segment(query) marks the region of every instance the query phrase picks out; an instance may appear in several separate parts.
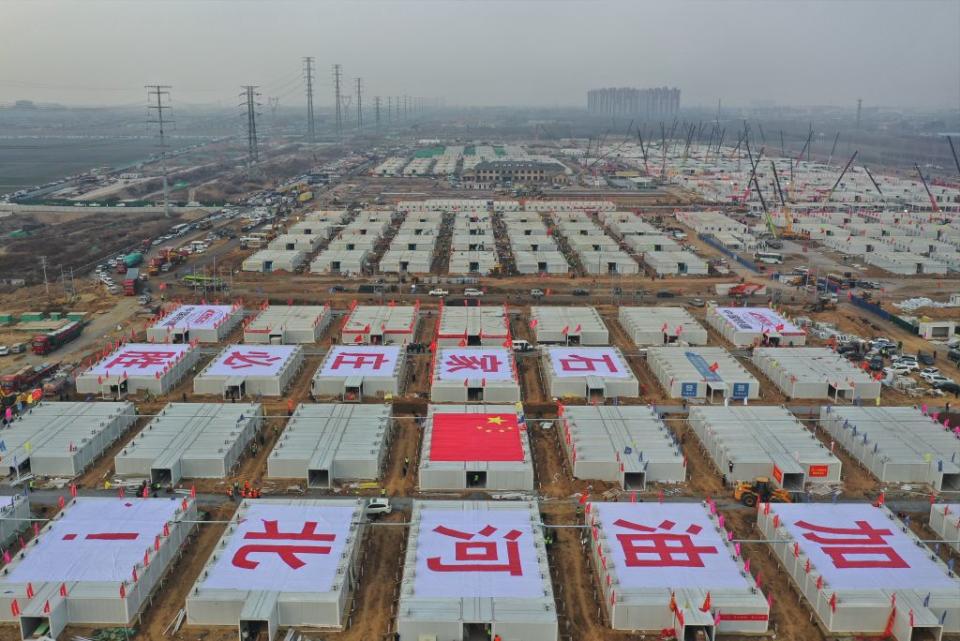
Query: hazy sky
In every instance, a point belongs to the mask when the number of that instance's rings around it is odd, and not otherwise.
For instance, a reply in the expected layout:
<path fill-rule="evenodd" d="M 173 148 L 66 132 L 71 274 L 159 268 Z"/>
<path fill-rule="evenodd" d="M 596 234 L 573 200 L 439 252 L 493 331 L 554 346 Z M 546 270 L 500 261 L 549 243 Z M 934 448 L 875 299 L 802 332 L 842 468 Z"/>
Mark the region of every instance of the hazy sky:
<path fill-rule="evenodd" d="M 753 100 L 772 100 L 782 104 L 855 104 L 918 107 L 960 107 L 960 1 L 954 0 L 649 0 L 462 0 L 255 1 L 251 0 L 0 0 L 0 104 L 19 99 L 85 104 L 143 104 L 145 83 L 160 82 L 173 85 L 173 102 L 235 104 L 240 84 L 261 84 L 263 96 L 280 96 L 284 105 L 302 104 L 301 56 L 317 57 L 317 105 L 332 105 L 331 64 L 340 62 L 349 87 L 362 75 L 366 100 L 375 95 L 443 96 L 448 104 L 584 106 L 586 89 L 605 86 L 679 86 L 684 105 L 746 104 Z"/>

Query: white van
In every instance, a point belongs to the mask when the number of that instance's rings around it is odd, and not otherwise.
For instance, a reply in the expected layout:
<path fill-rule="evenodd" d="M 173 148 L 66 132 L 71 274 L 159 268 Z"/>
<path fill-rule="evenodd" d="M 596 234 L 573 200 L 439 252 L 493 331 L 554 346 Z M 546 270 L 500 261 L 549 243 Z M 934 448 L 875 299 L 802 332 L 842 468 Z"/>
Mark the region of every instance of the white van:
<path fill-rule="evenodd" d="M 534 348 L 533 345 L 526 340 L 522 339 L 512 339 L 512 347 L 513 351 L 518 352 L 524 352 L 533 351 Z"/>

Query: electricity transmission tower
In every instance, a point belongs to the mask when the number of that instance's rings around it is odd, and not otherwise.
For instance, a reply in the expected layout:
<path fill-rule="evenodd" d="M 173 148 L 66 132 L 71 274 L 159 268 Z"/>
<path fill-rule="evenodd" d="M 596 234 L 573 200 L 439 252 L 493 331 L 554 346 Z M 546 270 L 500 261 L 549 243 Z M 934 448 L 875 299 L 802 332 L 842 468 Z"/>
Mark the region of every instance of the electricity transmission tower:
<path fill-rule="evenodd" d="M 358 77 L 356 80 L 357 111 L 357 128 L 362 130 L 362 92 L 361 85 L 362 79 Z"/>
<path fill-rule="evenodd" d="M 387 101 L 386 118 L 387 122 L 390 122 L 392 118 L 392 101 L 393 103 L 392 97 L 388 96 Z"/>
<path fill-rule="evenodd" d="M 246 106 L 247 114 L 248 159 L 248 164 L 251 166 L 257 163 L 259 159 L 258 154 L 258 148 L 256 128 L 256 97 L 260 95 L 256 90 L 257 86 L 248 85 L 241 87 L 245 90 L 240 94 L 242 101 L 240 107 Z"/>
<path fill-rule="evenodd" d="M 303 57 L 304 67 L 304 74 L 306 82 L 307 113 L 308 123 L 308 141 L 312 143 L 316 141 L 315 134 L 315 125 L 313 101 L 313 67 L 314 57 Z"/>
<path fill-rule="evenodd" d="M 333 67 L 334 89 L 335 95 L 335 119 L 336 131 L 338 138 L 342 137 L 342 112 L 341 107 L 342 103 L 341 98 L 341 76 L 342 70 L 340 64 L 334 64 Z"/>
<path fill-rule="evenodd" d="M 374 98 L 375 112 L 375 125 L 378 130 L 381 123 L 380 117 L 381 99 L 379 95 Z"/>
<path fill-rule="evenodd" d="M 171 85 L 146 85 L 148 92 L 148 113 L 156 112 L 154 118 L 149 120 L 148 123 L 158 125 L 159 139 L 160 162 L 162 177 L 162 185 L 164 204 L 164 213 L 167 218 L 171 217 L 169 198 L 168 176 L 166 164 L 166 157 L 165 126 L 173 121 L 165 118 L 165 112 L 173 108 L 169 105 Z"/>

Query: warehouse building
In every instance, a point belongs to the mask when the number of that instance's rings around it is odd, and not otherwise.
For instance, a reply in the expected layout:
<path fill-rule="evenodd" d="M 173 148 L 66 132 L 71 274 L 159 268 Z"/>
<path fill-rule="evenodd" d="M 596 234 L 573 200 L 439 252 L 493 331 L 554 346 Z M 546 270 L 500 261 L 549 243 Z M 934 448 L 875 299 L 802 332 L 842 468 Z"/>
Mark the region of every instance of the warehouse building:
<path fill-rule="evenodd" d="M 166 314 L 147 330 L 147 341 L 153 343 L 188 343 L 195 340 L 204 343 L 219 342 L 227 337 L 243 318 L 243 308 L 238 305 L 181 305 Z"/>
<path fill-rule="evenodd" d="M 278 236 L 267 244 L 267 250 L 284 251 L 299 251 L 308 254 L 312 253 L 317 250 L 325 238 L 321 235 L 311 234 L 299 234 L 287 233 Z"/>
<path fill-rule="evenodd" d="M 881 391 L 881 382 L 868 372 L 856 367 L 847 359 L 828 348 L 812 347 L 766 347 L 753 350 L 752 362 L 789 397 L 797 399 L 868 400 L 879 398 Z"/>
<path fill-rule="evenodd" d="M 449 403 L 477 402 L 484 403 L 520 402 L 520 384 L 512 349 L 502 347 L 440 347 L 435 352 L 432 372 L 431 401 Z"/>
<path fill-rule="evenodd" d="M 633 275 L 639 273 L 639 266 L 635 260 L 622 250 L 603 251 L 581 250 L 578 253 L 583 269 L 590 275 Z"/>
<path fill-rule="evenodd" d="M 226 478 L 238 464 L 247 446 L 257 435 L 263 424 L 263 407 L 258 403 L 237 404 L 209 403 L 169 403 L 114 457 L 115 468 L 118 475 L 150 478 L 150 482 L 164 485 L 180 483 L 183 478 Z"/>
<path fill-rule="evenodd" d="M 639 397 L 639 383 L 619 348 L 613 347 L 553 347 L 541 348 L 541 369 L 546 387 L 553 398 L 583 398 L 593 402 L 602 402 L 607 398 Z"/>
<path fill-rule="evenodd" d="M 853 407 L 823 406 L 820 411 L 820 425 L 836 441 L 883 483 L 927 483 L 938 491 L 960 491 L 960 440 L 935 419 L 912 407 Z"/>
<path fill-rule="evenodd" d="M 706 320 L 712 326 L 727 340 L 735 346 L 742 347 L 755 345 L 774 346 L 801 346 L 805 344 L 806 334 L 803 330 L 777 312 L 769 308 L 733 307 L 721 307 L 709 305 L 706 314 Z"/>
<path fill-rule="evenodd" d="M 406 350 L 399 345 L 335 345 L 328 351 L 312 380 L 312 392 L 315 396 L 340 399 L 346 401 L 360 401 L 364 399 L 375 398 L 382 399 L 400 395 L 406 360 Z"/>
<path fill-rule="evenodd" d="M 942 540 L 960 554 L 960 503 L 949 504 L 945 503 L 933 503 L 931 507 L 929 522 L 930 529 Z"/>
<path fill-rule="evenodd" d="M 358 275 L 362 273 L 367 263 L 368 258 L 372 255 L 370 251 L 365 249 L 346 250 L 328 249 L 319 254 L 310 264 L 310 273 L 317 273 L 351 275 Z"/>
<path fill-rule="evenodd" d="M 379 271 L 383 273 L 430 273 L 433 250 L 412 250 L 391 248 L 383 254 L 379 266 Z"/>
<path fill-rule="evenodd" d="M 80 474 L 92 464 L 136 422 L 135 406 L 129 402 L 40 402 L 13 420 L 0 437 L 4 446 L 2 457 L 4 474 L 13 477 L 27 475 L 73 478 Z"/>
<path fill-rule="evenodd" d="M 194 394 L 219 394 L 225 399 L 241 399 L 250 396 L 281 396 L 302 368 L 304 359 L 303 348 L 298 345 L 232 345 L 227 347 L 194 378 Z"/>
<path fill-rule="evenodd" d="M 719 635 L 763 635 L 768 631 L 770 604 L 753 579 L 738 544 L 729 540 L 722 517 L 700 503 L 644 503 L 598 502 L 587 504 L 591 540 L 587 547 L 599 580 L 602 603 L 611 627 L 620 630 L 647 631 L 655 636 L 664 630 L 674 630 L 675 638 L 686 640 L 713 640 Z M 659 552 L 660 542 L 676 552 Z"/>
<path fill-rule="evenodd" d="M 183 344 L 129 343 L 121 346 L 105 357 L 99 360 L 76 377 L 76 391 L 82 394 L 96 394 L 106 397 L 123 398 L 126 394 L 144 391 L 154 395 L 165 394 L 182 380 L 199 360 L 200 352 L 193 344 Z"/>
<path fill-rule="evenodd" d="M 840 483 L 841 462 L 801 423 L 783 406 L 753 406 L 748 407 L 689 407 L 688 421 L 716 466 L 730 484 L 740 481 L 752 481 L 758 477 L 766 477 L 775 485 L 790 491 L 803 491 L 808 484 Z"/>
<path fill-rule="evenodd" d="M 310 344 L 318 342 L 332 319 L 332 313 L 329 304 L 322 306 L 295 305 L 279 306 L 268 306 L 253 318 L 244 328 L 244 342 L 251 344 Z"/>
<path fill-rule="evenodd" d="M 541 273 L 552 274 L 564 274 L 569 273 L 570 269 L 569 263 L 562 253 L 558 251 L 531 251 L 513 250 L 514 264 L 518 274 L 537 274 Z"/>
<path fill-rule="evenodd" d="M 516 404 L 506 405 L 430 405 L 424 422 L 419 474 L 419 488 L 424 491 L 439 490 L 464 490 L 471 489 L 532 491 L 534 487 L 533 467 L 526 425 L 521 409 Z"/>
<path fill-rule="evenodd" d="M 470 274 L 489 275 L 498 265 L 497 253 L 493 250 L 494 244 L 492 238 L 489 245 L 490 249 L 466 251 L 452 251 L 450 255 L 449 262 L 448 273 L 455 274 Z"/>
<path fill-rule="evenodd" d="M 404 233 L 401 230 L 393 239 L 390 244 L 390 249 L 399 251 L 422 252 L 427 252 L 432 253 L 435 248 L 437 239 L 437 235 L 431 234 L 413 235 Z"/>
<path fill-rule="evenodd" d="M 662 276 L 673 275 L 707 275 L 709 270 L 708 265 L 702 258 L 689 251 L 646 251 L 643 255 L 644 263 L 658 275 Z"/>
<path fill-rule="evenodd" d="M 759 382 L 725 349 L 717 347 L 694 347 L 671 346 L 667 347 L 652 347 L 647 350 L 647 363 L 670 398 L 703 399 L 712 403 L 724 403 L 728 400 L 743 401 L 759 398 Z"/>
<path fill-rule="evenodd" d="M 197 510 L 193 500 L 106 498 L 73 498 L 64 509 L 43 525 L 38 536 L 6 566 L 0 579 L 0 621 L 18 625 L 22 639 L 39 639 L 42 630 L 50 638 L 59 638 L 67 625 L 105 626 L 130 626 L 147 606 L 156 588 L 178 555 L 197 519 Z"/>
<path fill-rule="evenodd" d="M 419 302 L 412 306 L 392 305 L 353 305 L 341 328 L 341 343 L 351 345 L 367 344 L 376 345 L 403 345 L 413 342 L 419 317 Z"/>
<path fill-rule="evenodd" d="M 438 346 L 503 346 L 506 340 L 510 338 L 509 323 L 506 308 L 499 306 L 479 306 L 473 307 L 441 306 L 437 325 L 436 342 Z"/>
<path fill-rule="evenodd" d="M 769 546 L 824 630 L 831 637 L 882 637 L 914 641 L 939 641 L 943 635 L 960 633 L 960 582 L 949 568 L 885 507 L 854 503 L 820 504 L 769 504 L 756 512 L 759 537 L 767 540 Z"/>
<path fill-rule="evenodd" d="M 562 444 L 575 478 L 590 480 L 594 479 L 618 484 L 625 490 L 645 491 L 647 483 L 680 483 L 685 481 L 686 465 L 680 446 L 657 412 L 648 406 L 564 406 L 558 422 L 563 432 Z"/>
<path fill-rule="evenodd" d="M 511 501 L 414 501 L 397 613 L 397 629 L 399 641 L 499 639 L 506 641 L 557 641 L 559 630 L 547 554 L 539 522 L 541 518 L 535 503 Z"/>
<path fill-rule="evenodd" d="M 572 346 L 609 345 L 609 332 L 604 322 L 595 308 L 591 306 L 577 307 L 557 307 L 531 306 L 530 315 L 530 323 L 538 343 L 555 343 Z"/>
<path fill-rule="evenodd" d="M 619 307 L 619 322 L 627 334 L 637 346 L 650 346 L 680 343 L 701 346 L 707 344 L 708 336 L 707 331 L 684 307 Z"/>
<path fill-rule="evenodd" d="M 901 275 L 915 275 L 924 274 L 943 275 L 948 272 L 948 266 L 931 258 L 917 254 L 906 252 L 896 252 L 884 249 L 864 254 L 863 260 L 867 263 L 894 274 Z"/>
<path fill-rule="evenodd" d="M 681 252 L 682 248 L 675 240 L 663 235 L 652 235 L 629 235 L 624 237 L 624 242 L 635 252 L 639 254 L 645 254 L 648 252 L 663 252 L 668 253 Z"/>
<path fill-rule="evenodd" d="M 271 250 L 259 250 L 242 262 L 241 269 L 246 272 L 270 273 L 279 271 L 295 273 L 306 261 L 308 256 L 304 251 Z"/>
<path fill-rule="evenodd" d="M 712 211 L 678 211 L 675 216 L 679 222 L 691 228 L 699 234 L 725 232 L 740 234 L 748 234 L 748 227 L 744 224 L 730 218 L 720 212 Z"/>
<path fill-rule="evenodd" d="M 347 605 L 359 581 L 359 556 L 364 532 L 362 499 L 272 499 L 242 502 L 186 599 L 186 622 L 191 625 L 228 626 L 237 630 L 239 639 L 277 639 L 278 629 L 304 627 L 334 629 L 345 629 Z M 279 542 L 274 545 L 249 543 L 263 539 Z"/>
<path fill-rule="evenodd" d="M 390 405 L 299 404 L 268 458 L 267 474 L 269 478 L 301 479 L 306 481 L 307 487 L 328 489 L 339 483 L 363 479 L 371 480 L 380 478 L 391 435 Z"/>
<path fill-rule="evenodd" d="M 342 234 L 330 242 L 327 246 L 325 250 L 321 255 L 326 254 L 336 255 L 336 253 L 361 251 L 370 253 L 373 252 L 379 241 L 379 237 L 374 235 Z"/>

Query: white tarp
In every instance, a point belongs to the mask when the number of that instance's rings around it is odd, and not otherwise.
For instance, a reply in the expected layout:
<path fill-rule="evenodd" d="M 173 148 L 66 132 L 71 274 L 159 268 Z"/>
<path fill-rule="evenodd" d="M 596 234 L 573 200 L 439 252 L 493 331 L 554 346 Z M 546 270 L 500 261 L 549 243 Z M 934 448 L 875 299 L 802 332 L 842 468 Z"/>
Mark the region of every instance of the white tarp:
<path fill-rule="evenodd" d="M 204 376 L 277 376 L 281 371 L 283 366 L 299 347 L 294 345 L 257 345 L 232 345 L 225 348 L 204 372 Z"/>
<path fill-rule="evenodd" d="M 796 326 L 776 312 L 768 308 L 726 307 L 718 307 L 717 312 L 740 330 L 745 331 L 761 332 L 766 331 L 782 335 L 804 334 L 804 331 Z"/>
<path fill-rule="evenodd" d="M 208 329 L 213 329 L 223 322 L 234 310 L 233 306 L 219 305 L 182 305 L 160 320 L 154 327 L 175 330 Z"/>
<path fill-rule="evenodd" d="M 423 509 L 421 513 L 421 522 L 417 545 L 417 560 L 414 593 L 416 597 L 461 598 L 538 598 L 543 596 L 543 586 L 529 513 L 525 510 L 459 510 Z"/>
<path fill-rule="evenodd" d="M 901 531 L 899 521 L 887 518 L 887 511 L 866 504 L 797 504 L 793 505 L 772 505 L 770 510 L 781 518 L 783 524 L 799 544 L 799 550 L 808 555 L 814 568 L 821 573 L 831 589 L 930 589 L 955 587 L 960 595 L 960 582 L 950 579 L 943 570 L 929 559 L 930 550 L 924 546 L 919 546 Z"/>
<path fill-rule="evenodd" d="M 705 590 L 721 588 L 747 588 L 751 586 L 740 573 L 740 568 L 731 556 L 703 507 L 699 504 L 605 503 L 591 503 L 591 509 L 596 511 L 610 549 L 609 553 L 619 582 L 625 588 L 701 588 Z"/>
<path fill-rule="evenodd" d="M 69 507 L 62 518 L 55 520 L 49 531 L 41 534 L 38 545 L 28 547 L 25 558 L 13 568 L 6 580 L 10 583 L 34 581 L 68 582 L 73 581 L 104 582 L 131 580 L 134 566 L 142 561 L 146 551 L 153 549 L 156 536 L 162 534 L 164 524 L 174 519 L 181 502 L 167 499 L 117 498 L 78 498 L 76 504 Z"/>
<path fill-rule="evenodd" d="M 504 348 L 439 348 L 436 360 L 439 381 L 471 379 L 484 379 L 491 381 L 513 380 L 512 352 Z"/>
<path fill-rule="evenodd" d="M 339 345 L 332 347 L 325 360 L 319 376 L 390 376 L 394 374 L 400 355 L 400 346 L 395 346 Z"/>
<path fill-rule="evenodd" d="M 597 376 L 607 378 L 629 378 L 633 375 L 628 367 L 613 348 L 607 347 L 571 347 L 549 348 L 550 356 L 554 378 L 566 378 L 590 376 Z"/>
<path fill-rule="evenodd" d="M 247 513 L 225 546 L 216 550 L 219 556 L 201 585 L 202 589 L 265 590 L 285 592 L 329 592 L 333 585 L 355 511 L 354 507 L 287 505 L 273 504 L 265 501 L 251 503 Z"/>
<path fill-rule="evenodd" d="M 123 345 L 107 357 L 96 363 L 89 371 L 92 375 L 108 375 L 113 378 L 125 374 L 129 376 L 153 376 L 161 374 L 174 364 L 192 348 L 189 344 L 166 344 L 133 343 Z"/>

